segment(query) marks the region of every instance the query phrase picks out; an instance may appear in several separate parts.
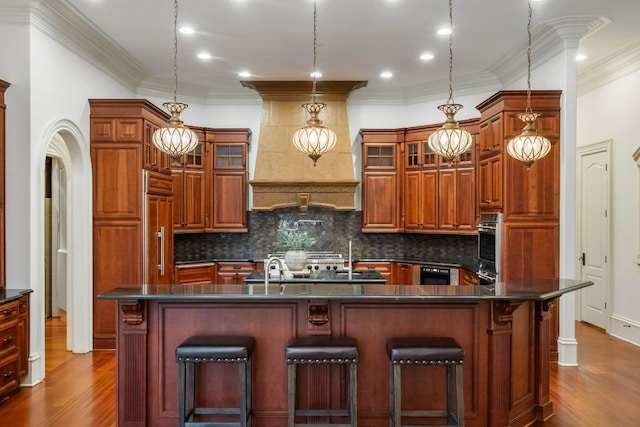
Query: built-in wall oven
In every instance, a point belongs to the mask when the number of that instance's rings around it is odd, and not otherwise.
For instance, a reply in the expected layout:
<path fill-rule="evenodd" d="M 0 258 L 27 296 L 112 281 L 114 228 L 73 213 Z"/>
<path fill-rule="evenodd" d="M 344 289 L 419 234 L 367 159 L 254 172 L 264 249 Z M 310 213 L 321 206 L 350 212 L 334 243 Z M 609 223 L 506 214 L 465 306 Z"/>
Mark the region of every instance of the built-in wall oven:
<path fill-rule="evenodd" d="M 502 220 L 502 213 L 480 213 L 478 229 L 478 261 L 479 271 L 477 272 L 480 285 L 492 285 L 499 281 L 501 266 Z"/>
<path fill-rule="evenodd" d="M 459 269 L 452 267 L 426 266 L 416 265 L 414 272 L 414 283 L 422 285 L 459 285 Z"/>

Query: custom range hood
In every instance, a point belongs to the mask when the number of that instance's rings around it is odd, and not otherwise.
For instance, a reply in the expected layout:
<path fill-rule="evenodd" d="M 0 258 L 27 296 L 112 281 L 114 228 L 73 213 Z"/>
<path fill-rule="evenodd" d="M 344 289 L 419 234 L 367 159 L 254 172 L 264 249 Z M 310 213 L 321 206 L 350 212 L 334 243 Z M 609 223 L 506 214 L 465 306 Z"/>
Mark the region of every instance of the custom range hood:
<path fill-rule="evenodd" d="M 263 101 L 263 106 L 254 176 L 250 183 L 253 189 L 253 210 L 273 210 L 279 208 L 298 206 L 304 211 L 310 206 L 327 207 L 339 210 L 355 210 L 355 191 L 359 183 L 354 176 L 354 164 L 349 133 L 346 100 L 352 91 L 366 86 L 366 81 L 325 81 L 316 83 L 316 92 L 318 101 L 326 103 L 327 107 L 319 115 L 324 124 L 337 134 L 337 144 L 332 150 L 322 155 L 315 168 L 311 159 L 294 147 L 292 140 L 294 132 L 304 125 L 309 117 L 300 105 L 311 100 L 312 82 L 300 81 L 242 81 L 242 86 L 258 91 Z"/>

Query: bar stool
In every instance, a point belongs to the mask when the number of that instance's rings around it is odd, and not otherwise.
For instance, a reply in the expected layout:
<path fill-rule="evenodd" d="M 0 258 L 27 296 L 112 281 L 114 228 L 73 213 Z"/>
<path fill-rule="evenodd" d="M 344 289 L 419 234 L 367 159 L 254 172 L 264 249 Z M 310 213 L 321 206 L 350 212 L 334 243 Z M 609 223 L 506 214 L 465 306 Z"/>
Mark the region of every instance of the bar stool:
<path fill-rule="evenodd" d="M 246 427 L 251 425 L 252 408 L 251 401 L 251 358 L 255 345 L 254 337 L 240 336 L 192 336 L 180 344 L 176 349 L 176 361 L 178 365 L 178 395 L 179 403 L 178 414 L 180 427 L 199 426 L 203 427 L 226 426 Z M 196 363 L 239 363 L 239 406 L 231 408 L 211 407 L 195 407 L 195 367 Z M 239 415 L 239 422 L 198 422 L 193 419 L 198 415 Z"/>
<path fill-rule="evenodd" d="M 296 416 L 336 416 L 347 417 L 349 422 L 340 424 L 322 424 L 340 427 L 357 427 L 357 365 L 359 353 L 356 339 L 348 337 L 311 336 L 290 339 L 287 345 L 285 355 L 288 368 L 288 427 L 297 427 L 318 426 L 318 424 L 300 424 L 295 422 Z M 348 365 L 347 398 L 346 409 L 298 409 L 296 405 L 296 378 L 297 366 L 303 364 L 334 364 Z"/>
<path fill-rule="evenodd" d="M 390 427 L 402 427 L 401 417 L 434 417 L 447 418 L 446 426 L 464 427 L 463 363 L 464 359 L 464 351 L 452 337 L 394 337 L 387 340 L 386 349 L 390 360 L 389 409 Z M 447 410 L 401 410 L 401 367 L 404 365 L 445 365 L 447 372 L 446 378 L 447 388 Z M 454 393 L 456 400 L 456 410 L 454 413 L 453 407 Z M 439 427 L 444 426 L 438 423 Z"/>

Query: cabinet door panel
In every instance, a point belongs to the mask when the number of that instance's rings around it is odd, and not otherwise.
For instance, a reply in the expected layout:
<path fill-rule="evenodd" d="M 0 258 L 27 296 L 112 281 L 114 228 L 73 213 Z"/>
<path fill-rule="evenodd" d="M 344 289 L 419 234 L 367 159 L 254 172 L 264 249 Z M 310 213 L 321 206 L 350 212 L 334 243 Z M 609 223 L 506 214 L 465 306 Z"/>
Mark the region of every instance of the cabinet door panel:
<path fill-rule="evenodd" d="M 474 231 L 476 227 L 475 175 L 475 170 L 471 168 L 469 169 L 460 169 L 456 170 L 456 222 L 458 231 Z"/>
<path fill-rule="evenodd" d="M 438 182 L 439 178 L 437 170 L 427 170 L 421 172 L 421 201 L 420 206 L 421 222 L 420 220 L 422 230 L 434 230 L 438 228 L 438 219 L 439 215 L 438 210 Z"/>
<path fill-rule="evenodd" d="M 247 231 L 246 210 L 246 189 L 245 183 L 246 181 L 244 172 L 236 173 L 231 172 L 223 173 L 218 173 L 214 172 L 214 197 L 213 228 L 222 231 Z"/>
<path fill-rule="evenodd" d="M 183 203 L 185 227 L 188 229 L 204 230 L 205 226 L 205 176 L 204 171 L 184 171 L 184 198 Z M 173 198 L 176 198 L 175 193 Z"/>
<path fill-rule="evenodd" d="M 375 229 L 393 231 L 398 229 L 399 208 L 397 200 L 397 172 L 366 172 L 364 176 L 363 189 L 364 187 L 363 202 L 363 228 L 370 230 Z"/>
<path fill-rule="evenodd" d="M 457 224 L 456 211 L 456 171 L 453 169 L 439 170 L 438 200 L 439 228 L 443 230 L 455 230 Z"/>
<path fill-rule="evenodd" d="M 404 195 L 405 205 L 405 210 L 404 214 L 405 222 L 405 230 L 418 230 L 421 224 L 420 205 L 420 171 L 412 171 L 405 173 Z"/>

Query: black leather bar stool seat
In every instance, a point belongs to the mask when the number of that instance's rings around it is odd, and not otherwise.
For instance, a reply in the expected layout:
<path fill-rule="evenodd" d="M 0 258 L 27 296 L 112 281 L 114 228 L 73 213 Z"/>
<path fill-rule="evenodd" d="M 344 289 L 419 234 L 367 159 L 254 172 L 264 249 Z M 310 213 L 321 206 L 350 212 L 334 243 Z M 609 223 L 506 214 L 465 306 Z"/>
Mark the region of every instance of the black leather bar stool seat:
<path fill-rule="evenodd" d="M 178 395 L 179 403 L 178 414 L 180 427 L 198 426 L 203 427 L 225 426 L 230 427 L 246 427 L 251 425 L 252 408 L 251 403 L 251 359 L 255 344 L 254 338 L 245 336 L 194 336 L 187 339 L 176 348 L 176 361 L 178 365 Z M 195 367 L 196 363 L 231 363 L 239 365 L 239 407 L 227 408 L 195 407 Z M 239 422 L 228 422 L 194 421 L 196 415 L 239 415 Z"/>
<path fill-rule="evenodd" d="M 451 337 L 395 337 L 387 340 L 386 347 L 390 362 L 390 393 L 389 400 L 390 404 L 389 413 L 391 427 L 402 427 L 401 417 L 433 417 L 446 418 L 448 427 L 464 427 L 464 419 L 463 366 L 464 360 L 464 349 Z M 447 410 L 401 410 L 401 367 L 412 365 L 446 365 L 447 379 Z M 454 394 L 456 399 L 455 412 L 453 408 Z M 440 427 L 444 424 L 436 424 Z"/>
<path fill-rule="evenodd" d="M 295 422 L 296 416 L 326 416 L 347 417 L 349 423 L 335 424 L 321 424 L 342 427 L 357 427 L 357 366 L 359 354 L 356 339 L 348 337 L 312 336 L 308 337 L 293 338 L 288 342 L 285 355 L 288 366 L 288 427 L 296 427 L 319 426 L 319 424 L 301 424 Z M 299 364 L 317 364 L 348 365 L 347 398 L 346 409 L 298 409 L 296 405 L 296 372 Z"/>

